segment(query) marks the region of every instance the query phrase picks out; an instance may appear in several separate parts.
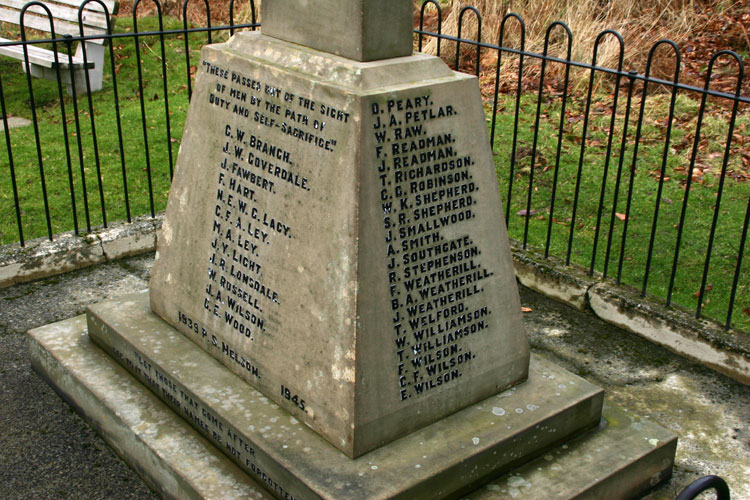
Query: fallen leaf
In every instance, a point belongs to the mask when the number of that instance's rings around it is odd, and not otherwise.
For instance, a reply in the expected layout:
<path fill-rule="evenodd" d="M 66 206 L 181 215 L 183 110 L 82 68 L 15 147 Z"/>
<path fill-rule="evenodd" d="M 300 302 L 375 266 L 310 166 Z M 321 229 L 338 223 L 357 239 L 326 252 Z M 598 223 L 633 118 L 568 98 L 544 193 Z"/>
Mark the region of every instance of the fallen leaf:
<path fill-rule="evenodd" d="M 527 213 L 527 211 L 528 210 L 524 209 L 517 212 L 516 215 L 523 216 L 533 215 L 537 213 L 537 211 L 532 209 L 532 210 Z"/>
<path fill-rule="evenodd" d="M 522 313 L 528 313 L 533 311 L 533 309 L 528 307 L 522 306 L 521 311 L 522 309 Z"/>
<path fill-rule="evenodd" d="M 616 217 L 621 221 L 625 221 L 627 217 L 626 216 L 625 214 L 619 213 L 615 213 Z"/>

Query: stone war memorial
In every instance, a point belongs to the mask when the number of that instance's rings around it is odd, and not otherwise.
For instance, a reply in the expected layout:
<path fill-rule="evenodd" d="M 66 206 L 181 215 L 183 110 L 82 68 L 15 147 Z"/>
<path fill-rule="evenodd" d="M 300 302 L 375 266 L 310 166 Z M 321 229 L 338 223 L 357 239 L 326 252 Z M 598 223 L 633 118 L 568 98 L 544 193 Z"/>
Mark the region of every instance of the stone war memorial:
<path fill-rule="evenodd" d="M 437 57 L 412 53 L 412 3 L 404 0 L 264 0 L 262 32 L 244 32 L 203 51 L 148 291 L 98 304 L 79 317 L 32 331 L 31 355 L 33 367 L 96 428 L 160 495 L 172 498 L 376 499 L 513 498 L 520 490 L 523 498 L 634 498 L 670 476 L 677 440 L 671 433 L 605 403 L 602 389 L 529 352 L 477 79 L 451 70 Z"/>

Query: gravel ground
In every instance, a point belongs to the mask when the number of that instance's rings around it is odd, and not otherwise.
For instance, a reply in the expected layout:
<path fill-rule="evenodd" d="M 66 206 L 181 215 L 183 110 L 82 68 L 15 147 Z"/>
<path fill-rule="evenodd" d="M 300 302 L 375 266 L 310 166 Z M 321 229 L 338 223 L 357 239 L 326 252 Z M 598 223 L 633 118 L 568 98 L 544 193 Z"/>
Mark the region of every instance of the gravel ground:
<path fill-rule="evenodd" d="M 0 434 L 0 499 L 155 499 L 160 498 L 109 447 L 30 367 L 25 332 L 33 328 L 84 313 L 85 306 L 124 293 L 147 288 L 153 254 L 107 264 L 0 290 L 0 416 L 6 431 Z"/>
<path fill-rule="evenodd" d="M 25 331 L 83 313 L 86 305 L 147 287 L 153 253 L 0 290 L 0 419 L 5 429 L 0 435 L 0 499 L 145 499 L 158 498 L 140 479 L 76 413 L 31 370 L 28 360 Z M 604 388 L 610 400 L 671 430 L 680 437 L 673 480 L 646 496 L 650 500 L 674 498 L 685 485 L 701 475 L 718 473 L 728 481 L 734 499 L 750 499 L 750 390 L 737 382 L 692 363 L 584 313 L 579 312 L 522 288 L 522 303 L 533 310 L 524 316 L 533 350 Z"/>

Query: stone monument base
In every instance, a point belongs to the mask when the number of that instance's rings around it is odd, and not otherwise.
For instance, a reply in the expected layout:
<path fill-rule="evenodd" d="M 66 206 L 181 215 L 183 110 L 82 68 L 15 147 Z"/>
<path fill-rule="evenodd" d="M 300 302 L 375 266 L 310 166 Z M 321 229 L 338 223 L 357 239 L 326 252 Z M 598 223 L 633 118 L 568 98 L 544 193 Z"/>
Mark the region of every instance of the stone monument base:
<path fill-rule="evenodd" d="M 354 460 L 349 458 L 232 373 L 204 351 L 150 312 L 147 292 L 96 305 L 85 315 L 30 331 L 32 366 L 105 437 L 117 452 L 161 495 L 168 498 L 326 498 L 330 499 L 419 498 L 455 498 L 461 495 L 474 499 L 529 498 L 632 498 L 670 476 L 677 438 L 664 429 L 605 404 L 602 414 L 602 390 L 540 357 L 532 357 L 528 382 L 489 398 Z M 106 353 L 92 343 L 88 335 L 103 347 Z"/>

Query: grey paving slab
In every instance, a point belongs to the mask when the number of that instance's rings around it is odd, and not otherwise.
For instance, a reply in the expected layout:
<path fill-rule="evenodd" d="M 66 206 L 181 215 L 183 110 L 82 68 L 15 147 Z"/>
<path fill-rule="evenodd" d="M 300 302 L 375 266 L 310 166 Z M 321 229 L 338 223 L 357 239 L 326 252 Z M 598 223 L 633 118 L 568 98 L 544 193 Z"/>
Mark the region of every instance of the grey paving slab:
<path fill-rule="evenodd" d="M 5 125 L 6 121 L 9 129 L 24 127 L 32 124 L 32 122 L 25 118 L 13 116 L 9 116 L 5 117 L 0 117 L 0 131 L 5 131 Z"/>

